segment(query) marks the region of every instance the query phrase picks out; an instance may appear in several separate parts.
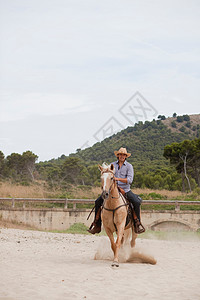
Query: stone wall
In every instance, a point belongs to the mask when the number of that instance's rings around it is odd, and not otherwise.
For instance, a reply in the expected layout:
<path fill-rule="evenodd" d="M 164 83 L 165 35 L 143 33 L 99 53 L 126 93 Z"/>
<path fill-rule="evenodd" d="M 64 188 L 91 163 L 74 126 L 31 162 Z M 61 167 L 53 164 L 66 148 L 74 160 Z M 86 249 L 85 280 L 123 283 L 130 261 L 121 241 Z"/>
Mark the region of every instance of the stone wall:
<path fill-rule="evenodd" d="M 69 228 L 72 224 L 77 223 L 82 223 L 89 227 L 89 226 L 93 220 L 93 213 L 88 221 L 87 217 L 90 211 L 91 210 L 85 209 L 78 210 L 66 209 L 30 209 L 27 208 L 23 209 L 11 208 L 7 209 L 0 210 L 0 218 L 5 221 L 14 222 L 26 225 L 33 228 L 43 230 L 65 230 Z M 158 230 L 190 230 L 197 231 L 200 227 L 200 211 L 142 211 L 142 222 L 147 229 Z"/>

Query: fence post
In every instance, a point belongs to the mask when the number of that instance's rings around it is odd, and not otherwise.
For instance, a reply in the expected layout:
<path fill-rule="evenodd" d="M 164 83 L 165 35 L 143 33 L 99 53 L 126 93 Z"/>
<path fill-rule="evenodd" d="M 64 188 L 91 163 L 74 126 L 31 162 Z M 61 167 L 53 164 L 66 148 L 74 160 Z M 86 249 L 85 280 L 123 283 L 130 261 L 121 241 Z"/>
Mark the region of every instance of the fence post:
<path fill-rule="evenodd" d="M 16 199 L 12 198 L 12 208 L 16 207 L 15 206 L 15 200 Z"/>
<path fill-rule="evenodd" d="M 73 203 L 73 210 L 76 210 L 76 203 Z"/>
<path fill-rule="evenodd" d="M 180 205 L 176 200 L 175 205 L 175 211 L 178 212 L 180 211 Z"/>
<path fill-rule="evenodd" d="M 26 205 L 24 201 L 23 203 L 23 209 L 27 208 L 26 207 Z"/>
<path fill-rule="evenodd" d="M 64 209 L 67 209 L 68 207 L 68 198 L 66 198 L 65 201 Z"/>

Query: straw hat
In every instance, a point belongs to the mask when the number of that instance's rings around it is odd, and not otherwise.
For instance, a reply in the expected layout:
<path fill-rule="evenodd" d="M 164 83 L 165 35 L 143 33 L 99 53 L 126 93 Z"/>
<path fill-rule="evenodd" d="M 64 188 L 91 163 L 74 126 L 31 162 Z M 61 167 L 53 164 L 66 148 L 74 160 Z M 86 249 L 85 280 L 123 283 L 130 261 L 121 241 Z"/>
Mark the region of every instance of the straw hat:
<path fill-rule="evenodd" d="M 127 152 L 126 148 L 121 147 L 118 151 L 114 151 L 115 156 L 118 157 L 119 154 L 126 154 L 127 158 L 131 156 L 131 153 L 127 153 Z"/>

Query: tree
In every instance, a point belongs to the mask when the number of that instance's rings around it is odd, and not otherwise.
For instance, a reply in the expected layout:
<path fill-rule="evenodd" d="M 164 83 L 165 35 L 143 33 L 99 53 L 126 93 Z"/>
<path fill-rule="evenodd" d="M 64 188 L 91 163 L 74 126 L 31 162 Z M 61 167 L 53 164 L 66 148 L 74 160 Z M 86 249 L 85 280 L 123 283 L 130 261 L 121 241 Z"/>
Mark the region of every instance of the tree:
<path fill-rule="evenodd" d="M 1 178 L 4 177 L 5 163 L 5 157 L 2 151 L 0 151 L 0 174 Z"/>
<path fill-rule="evenodd" d="M 174 129 L 175 128 L 177 127 L 176 123 L 177 122 L 173 121 L 172 120 L 171 125 Z"/>
<path fill-rule="evenodd" d="M 35 163 L 38 157 L 38 156 L 33 153 L 30 151 L 26 151 L 21 155 L 17 153 L 13 153 L 6 158 L 6 164 L 9 170 L 9 176 L 13 178 L 15 180 L 23 180 L 21 179 L 30 180 L 34 180 L 34 177 Z"/>
<path fill-rule="evenodd" d="M 187 140 L 182 143 L 181 144 L 181 150 L 179 154 L 179 156 L 183 162 L 184 166 L 184 173 L 188 183 L 188 186 L 191 193 L 191 187 L 189 178 L 187 174 L 187 159 L 190 152 L 190 141 L 187 141 Z"/>
<path fill-rule="evenodd" d="M 175 113 L 173 113 L 173 117 L 176 118 L 177 114 Z"/>
<path fill-rule="evenodd" d="M 190 116 L 188 115 L 183 115 L 184 122 L 185 121 L 190 121 Z"/>
<path fill-rule="evenodd" d="M 100 172 L 98 168 L 98 164 L 93 165 L 88 166 L 88 168 L 87 168 L 90 178 L 90 183 L 93 185 L 99 185 L 100 181 Z"/>
<path fill-rule="evenodd" d="M 192 122 L 188 121 L 187 122 L 185 125 L 186 127 L 191 128 L 191 123 Z"/>
<path fill-rule="evenodd" d="M 21 178 L 23 173 L 23 169 L 22 156 L 20 154 L 16 153 L 13 153 L 8 156 L 7 155 L 6 161 L 6 165 L 9 171 L 9 176 L 16 180 Z"/>
<path fill-rule="evenodd" d="M 180 151 L 180 147 L 179 143 L 173 143 L 170 145 L 168 145 L 164 147 L 164 157 L 170 160 L 170 163 L 176 167 L 177 172 L 183 174 L 183 164 L 181 159 L 179 155 Z M 184 180 L 182 176 L 182 190 L 184 193 L 185 189 L 184 184 Z"/>
<path fill-rule="evenodd" d="M 177 116 L 177 117 L 176 121 L 180 123 L 184 121 L 184 120 L 183 116 Z"/>
<path fill-rule="evenodd" d="M 163 120 L 167 119 L 166 118 L 164 115 L 160 115 L 159 114 L 158 119 Z"/>
<path fill-rule="evenodd" d="M 47 175 L 47 180 L 51 187 L 53 187 L 60 184 L 61 176 L 61 170 L 60 166 L 55 165 L 53 166 L 48 167 L 46 177 Z"/>
<path fill-rule="evenodd" d="M 23 152 L 22 157 L 23 171 L 25 175 L 26 173 L 27 177 L 28 177 L 32 180 L 34 180 L 34 173 L 36 160 L 38 159 L 38 156 L 34 154 L 34 153 L 30 151 L 25 151 L 27 152 Z"/>
<path fill-rule="evenodd" d="M 83 163 L 83 162 L 80 158 L 71 156 L 66 158 L 62 166 L 62 180 L 64 180 L 70 183 L 80 184 L 85 184 L 85 180 L 88 179 L 89 175 L 87 170 Z"/>
<path fill-rule="evenodd" d="M 194 131 L 198 130 L 197 129 L 197 126 L 193 126 L 192 129 Z"/>
<path fill-rule="evenodd" d="M 191 173 L 195 179 L 199 187 L 200 187 L 200 137 L 198 140 L 197 138 L 191 141 L 192 152 L 193 154 L 190 158 L 189 164 L 191 168 Z"/>
<path fill-rule="evenodd" d="M 190 192 L 191 188 L 190 179 L 188 175 L 189 173 L 191 176 L 195 173 L 196 182 L 200 187 L 200 175 L 199 177 L 200 169 L 200 139 L 196 139 L 194 140 L 184 140 L 183 142 L 179 143 L 173 143 L 170 145 L 165 146 L 164 150 L 164 154 L 163 154 L 165 158 L 170 159 L 170 163 L 174 165 L 175 165 L 177 172 L 181 173 L 182 175 L 182 182 L 183 192 L 184 190 L 184 177 L 186 178 Z"/>
<path fill-rule="evenodd" d="M 185 132 L 186 130 L 187 129 L 183 126 L 179 129 L 181 132 Z"/>

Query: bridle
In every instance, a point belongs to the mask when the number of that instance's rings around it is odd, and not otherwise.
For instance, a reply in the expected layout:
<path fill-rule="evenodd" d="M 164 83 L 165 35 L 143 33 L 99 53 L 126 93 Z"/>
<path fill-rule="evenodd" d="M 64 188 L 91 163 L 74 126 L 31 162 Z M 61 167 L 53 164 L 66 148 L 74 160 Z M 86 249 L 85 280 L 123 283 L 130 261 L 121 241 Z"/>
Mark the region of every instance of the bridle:
<path fill-rule="evenodd" d="M 108 196 L 105 198 L 102 192 L 102 197 L 104 200 L 102 205 L 102 209 L 104 209 L 108 211 L 112 211 L 113 213 L 113 222 L 116 230 L 117 232 L 117 228 L 115 223 L 114 222 L 114 215 L 115 211 L 124 206 L 128 206 L 128 202 L 127 204 L 124 197 L 118 189 L 118 197 L 114 197 L 111 195 L 110 194 L 113 184 L 116 182 L 114 178 L 113 181 L 110 187 L 108 192 Z M 124 203 L 113 209 L 106 208 L 104 205 L 105 205 L 105 201 L 109 196 L 113 199 L 117 199 L 121 197 Z M 105 170 L 107 171 L 103 171 L 102 174 L 104 173 L 108 173 L 109 172 L 113 174 L 114 176 L 114 173 L 110 170 Z"/>
<path fill-rule="evenodd" d="M 111 195 L 110 194 L 114 183 L 115 185 L 116 181 L 113 177 L 113 179 L 112 183 L 108 191 L 108 194 L 106 198 L 105 197 L 102 192 L 102 196 L 104 200 L 110 196 L 112 197 L 110 198 L 117 199 L 121 196 L 120 195 L 118 190 L 118 197 L 114 197 Z M 114 172 L 113 172 L 110 170 L 105 170 L 104 172 L 103 170 L 101 175 L 105 174 L 106 173 L 112 173 L 114 176 Z"/>

